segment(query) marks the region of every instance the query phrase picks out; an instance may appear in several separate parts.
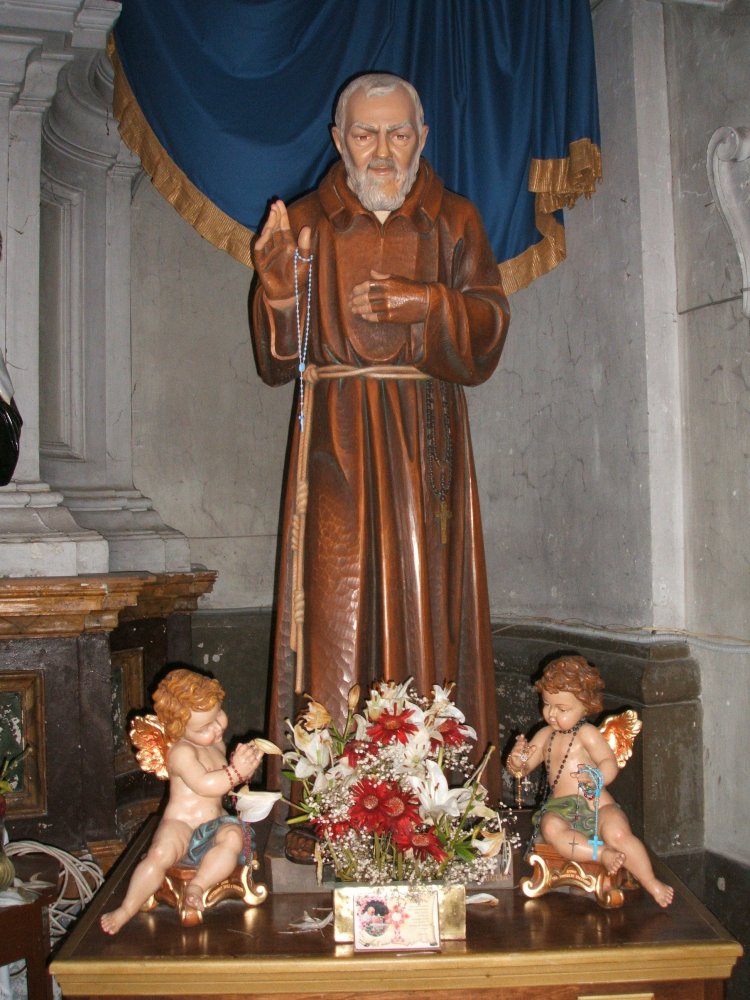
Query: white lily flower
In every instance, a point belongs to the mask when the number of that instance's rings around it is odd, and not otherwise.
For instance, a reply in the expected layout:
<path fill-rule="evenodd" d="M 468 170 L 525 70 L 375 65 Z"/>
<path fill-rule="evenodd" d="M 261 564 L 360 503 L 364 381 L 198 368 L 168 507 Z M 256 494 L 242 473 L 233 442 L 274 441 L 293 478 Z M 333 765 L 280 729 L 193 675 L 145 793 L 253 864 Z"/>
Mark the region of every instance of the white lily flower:
<path fill-rule="evenodd" d="M 496 811 L 487 806 L 481 801 L 475 801 L 472 806 L 469 813 L 469 816 L 474 818 L 491 819 L 496 818 L 497 814 Z"/>
<path fill-rule="evenodd" d="M 345 757 L 341 757 L 326 773 L 330 779 L 330 785 L 346 786 L 354 780 L 359 780 L 359 773 L 356 768 L 351 767 Z"/>
<path fill-rule="evenodd" d="M 353 715 L 353 721 L 356 729 L 350 739 L 361 741 L 366 740 L 368 721 L 360 714 Z"/>
<path fill-rule="evenodd" d="M 427 760 L 425 764 L 426 775 L 420 778 L 415 776 L 407 777 L 407 783 L 415 790 L 420 802 L 421 812 L 424 818 L 436 821 L 444 816 L 459 817 L 470 800 L 472 793 L 469 788 L 459 788 L 451 789 L 443 772 L 436 761 Z"/>
<path fill-rule="evenodd" d="M 463 722 L 464 717 L 451 698 L 451 694 L 455 685 L 451 684 L 444 688 L 439 685 L 433 685 L 432 690 L 432 708 L 443 716 L 460 717 Z"/>
<path fill-rule="evenodd" d="M 295 746 L 299 752 L 296 758 L 296 763 L 294 753 L 285 755 L 285 760 L 294 766 L 295 777 L 301 780 L 307 780 L 315 776 L 313 792 L 320 792 L 330 784 L 326 771 L 332 765 L 332 737 L 327 728 L 309 732 L 302 723 L 298 723 L 292 728 L 292 735 Z"/>
<path fill-rule="evenodd" d="M 411 735 L 405 744 L 394 743 L 388 749 L 392 748 L 398 752 L 398 758 L 394 760 L 394 772 L 399 775 L 404 774 L 411 774 L 417 776 L 423 776 L 425 772 L 425 762 L 431 748 L 431 737 L 429 731 L 422 726 L 417 733 Z"/>
<path fill-rule="evenodd" d="M 421 707 L 412 701 L 406 700 L 404 703 L 404 708 L 410 710 L 412 714 L 409 721 L 425 729 L 426 712 Z"/>
<path fill-rule="evenodd" d="M 480 854 L 487 858 L 493 858 L 499 854 L 505 841 L 505 832 L 502 830 L 496 832 L 483 831 L 481 836 L 472 840 L 472 847 L 476 849 Z"/>
<path fill-rule="evenodd" d="M 301 754 L 294 767 L 295 778 L 307 781 L 314 777 L 314 781 L 311 789 L 312 793 L 316 794 L 331 786 L 331 781 L 329 777 L 329 773 L 324 766 L 320 766 Z"/>
<path fill-rule="evenodd" d="M 384 710 L 393 710 L 396 705 L 406 701 L 408 692 L 412 682 L 410 677 L 404 682 L 399 685 L 391 681 L 382 683 L 370 690 L 370 697 L 366 702 L 365 714 L 370 721 L 375 721 Z M 417 708 L 411 702 L 404 707 Z"/>
<path fill-rule="evenodd" d="M 274 805 L 282 796 L 282 792 L 258 791 L 252 791 L 245 785 L 236 792 L 236 806 L 238 815 L 243 822 L 250 823 L 258 822 L 266 818 L 270 813 Z"/>
<path fill-rule="evenodd" d="M 321 729 L 311 732 L 306 729 L 302 723 L 297 723 L 293 729 L 293 738 L 295 746 L 308 760 L 317 766 L 325 766 L 331 763 L 332 743 L 330 732 L 326 729 Z"/>

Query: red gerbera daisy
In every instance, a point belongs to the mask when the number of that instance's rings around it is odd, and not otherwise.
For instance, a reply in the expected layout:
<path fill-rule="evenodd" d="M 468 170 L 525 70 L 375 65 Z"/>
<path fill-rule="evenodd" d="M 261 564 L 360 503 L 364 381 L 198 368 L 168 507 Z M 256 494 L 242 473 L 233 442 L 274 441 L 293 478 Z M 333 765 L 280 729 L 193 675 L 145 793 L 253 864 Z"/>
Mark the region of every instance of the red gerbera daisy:
<path fill-rule="evenodd" d="M 395 834 L 402 832 L 407 833 L 422 821 L 418 811 L 419 802 L 417 798 L 396 785 L 392 783 L 389 787 L 389 792 L 383 803 L 383 808 L 389 819 L 389 829 Z"/>
<path fill-rule="evenodd" d="M 364 741 L 358 740 L 350 740 L 344 747 L 342 753 L 342 757 L 346 758 L 348 765 L 352 768 L 356 768 L 362 759 L 369 756 L 370 752 L 369 748 L 370 744 Z"/>
<path fill-rule="evenodd" d="M 433 829 L 429 828 L 422 831 L 413 830 L 403 834 L 399 833 L 394 834 L 394 841 L 399 849 L 403 851 L 411 849 L 416 857 L 423 860 L 429 856 L 440 862 L 447 860 L 449 856 L 442 846 Z"/>
<path fill-rule="evenodd" d="M 317 818 L 311 822 L 319 839 L 326 838 L 333 841 L 337 840 L 345 836 L 351 828 L 350 824 L 346 821 L 336 821 L 325 818 Z"/>
<path fill-rule="evenodd" d="M 353 827 L 364 830 L 369 833 L 378 833 L 385 832 L 389 824 L 389 817 L 384 805 L 391 792 L 389 785 L 385 783 L 376 783 L 369 779 L 362 779 L 352 788 L 353 803 L 350 810 L 349 819 Z"/>
<path fill-rule="evenodd" d="M 385 745 L 398 741 L 403 744 L 407 742 L 410 735 L 418 731 L 418 726 L 409 720 L 413 713 L 412 709 L 406 709 L 400 713 L 384 709 L 376 721 L 368 726 L 367 733 L 374 740 Z"/>
<path fill-rule="evenodd" d="M 464 744 L 467 738 L 463 731 L 463 727 L 456 719 L 448 718 L 441 723 L 437 728 L 437 732 L 441 734 L 442 741 L 432 738 L 431 743 L 432 749 L 435 750 L 442 744 L 444 746 L 460 746 Z"/>

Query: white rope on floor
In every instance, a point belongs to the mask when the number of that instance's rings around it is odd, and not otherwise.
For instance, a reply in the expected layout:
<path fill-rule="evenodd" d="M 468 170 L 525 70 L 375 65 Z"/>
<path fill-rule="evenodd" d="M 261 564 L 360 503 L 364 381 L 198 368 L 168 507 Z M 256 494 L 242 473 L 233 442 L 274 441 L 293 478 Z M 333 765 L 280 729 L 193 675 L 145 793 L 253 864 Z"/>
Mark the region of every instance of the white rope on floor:
<path fill-rule="evenodd" d="M 29 855 L 46 855 L 56 860 L 64 876 L 58 879 L 59 889 L 56 901 L 49 906 L 48 910 L 51 944 L 53 945 L 63 936 L 103 883 L 104 877 L 100 867 L 92 858 L 80 858 L 59 848 L 31 840 L 11 841 L 5 845 L 5 852 L 9 857 Z M 48 887 L 49 883 L 34 875 L 31 880 L 23 883 L 23 887 L 32 891 Z"/>

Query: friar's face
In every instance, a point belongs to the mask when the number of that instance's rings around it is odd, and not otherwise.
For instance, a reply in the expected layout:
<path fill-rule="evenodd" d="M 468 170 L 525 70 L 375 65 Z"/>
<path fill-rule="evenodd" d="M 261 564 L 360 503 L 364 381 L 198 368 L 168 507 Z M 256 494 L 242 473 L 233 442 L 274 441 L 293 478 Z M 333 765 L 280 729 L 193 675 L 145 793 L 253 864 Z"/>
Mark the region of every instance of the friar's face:
<path fill-rule="evenodd" d="M 426 140 L 428 129 L 424 125 L 420 136 L 417 130 L 416 112 L 411 96 L 403 87 L 399 86 L 387 94 L 367 96 L 361 88 L 352 94 L 347 105 L 344 132 L 334 127 L 332 131 L 333 138 L 346 167 L 348 184 L 365 208 L 371 211 L 392 211 L 400 207 L 412 187 L 419 168 L 419 158 Z"/>

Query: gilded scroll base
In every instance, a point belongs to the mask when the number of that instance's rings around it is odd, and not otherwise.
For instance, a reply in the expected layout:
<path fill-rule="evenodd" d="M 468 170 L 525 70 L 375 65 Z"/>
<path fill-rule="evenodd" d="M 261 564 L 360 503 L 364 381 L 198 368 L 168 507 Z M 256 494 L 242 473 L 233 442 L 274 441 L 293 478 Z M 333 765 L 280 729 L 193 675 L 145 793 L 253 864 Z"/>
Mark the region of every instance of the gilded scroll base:
<path fill-rule="evenodd" d="M 610 876 L 599 862 L 578 862 L 566 859 L 545 843 L 537 843 L 527 859 L 533 867 L 532 875 L 522 880 L 520 884 L 523 893 L 530 898 L 541 896 L 554 889 L 564 887 L 572 887 L 593 895 L 599 905 L 606 909 L 620 908 L 625 902 L 625 889 L 634 888 L 637 884 L 624 868 Z"/>
<path fill-rule="evenodd" d="M 185 904 L 185 893 L 188 886 L 195 876 L 196 868 L 191 866 L 178 864 L 169 868 L 166 873 L 162 885 L 146 902 L 140 909 L 144 912 L 150 912 L 161 902 L 177 910 L 182 926 L 193 926 L 201 923 L 203 919 L 203 911 Z M 258 860 L 253 859 L 251 863 L 237 866 L 230 876 L 204 892 L 203 903 L 205 909 L 210 909 L 225 899 L 238 899 L 243 901 L 248 908 L 262 904 L 268 896 L 268 888 L 263 884 L 253 882 L 252 873 L 260 868 Z"/>

